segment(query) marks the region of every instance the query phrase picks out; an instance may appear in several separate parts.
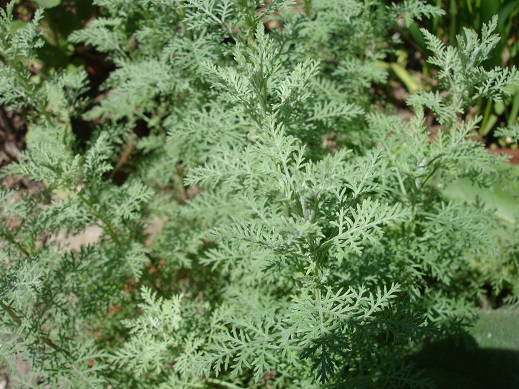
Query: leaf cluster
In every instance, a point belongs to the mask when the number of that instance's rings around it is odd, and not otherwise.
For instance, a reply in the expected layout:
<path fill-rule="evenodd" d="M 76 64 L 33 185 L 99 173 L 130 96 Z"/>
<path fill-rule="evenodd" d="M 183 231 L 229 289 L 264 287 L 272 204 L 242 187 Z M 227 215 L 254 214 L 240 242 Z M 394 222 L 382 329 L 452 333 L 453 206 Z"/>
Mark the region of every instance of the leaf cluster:
<path fill-rule="evenodd" d="M 485 70 L 480 66 L 498 41 L 493 34 L 496 18 L 483 28 L 481 37 L 467 29 L 456 48 L 446 46 L 424 30 L 441 86 L 441 92 L 418 92 L 407 100 L 414 117 L 408 122 L 384 112 L 369 89 L 388 77 L 381 63 L 393 49 L 392 29 L 400 23 L 441 14 L 440 10 L 422 1 L 408 1 L 388 7 L 382 1 L 308 1 L 302 6 L 291 1 L 191 0 L 95 0 L 101 14 L 84 29 L 71 33 L 70 42 L 87 44 L 106 54 L 115 66 L 94 105 L 84 97 L 89 88 L 86 72 L 60 71 L 47 80 L 35 80 L 26 65 L 38 41 L 37 18 L 20 31 L 12 32 L 12 4 L 1 14 L 2 104 L 31 111 L 29 144 L 18 160 L 1 171 L 3 176 L 21 176 L 40 183 L 35 194 L 0 188 L 2 250 L 0 292 L 1 360 L 8 365 L 18 353 L 31 360 L 43 384 L 74 388 L 119 387 L 232 387 L 314 388 L 321 387 L 431 387 L 430 381 L 408 363 L 406 356 L 426 339 L 463 334 L 475 318 L 475 302 L 487 277 L 481 274 L 481 259 L 497 264 L 491 280 L 498 289 L 512 286 L 517 274 L 515 241 L 496 237 L 494 214 L 484 203 L 470 204 L 448 198 L 442 190 L 448 183 L 467 177 L 480 186 L 492 187 L 504 158 L 490 154 L 472 137 L 480 118 L 464 119 L 469 104 L 482 95 L 498 100 L 517 79 L 517 70 Z M 72 124 L 79 117 L 95 127 L 86 141 L 81 141 Z M 92 243 L 73 247 L 70 240 L 95 228 L 100 231 Z M 434 132 L 425 124 L 427 114 L 439 123 Z"/>

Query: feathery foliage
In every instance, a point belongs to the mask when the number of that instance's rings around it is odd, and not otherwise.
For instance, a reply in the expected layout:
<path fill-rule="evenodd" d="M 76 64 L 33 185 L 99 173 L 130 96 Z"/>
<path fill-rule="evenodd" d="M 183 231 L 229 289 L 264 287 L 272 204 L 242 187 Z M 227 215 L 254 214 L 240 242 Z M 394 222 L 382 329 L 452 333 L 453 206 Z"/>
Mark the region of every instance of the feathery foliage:
<path fill-rule="evenodd" d="M 503 158 L 490 154 L 472 137 L 480 118 L 464 119 L 469 106 L 479 95 L 499 100 L 519 77 L 515 69 L 486 71 L 480 66 L 497 43 L 495 18 L 483 28 L 481 37 L 467 29 L 456 47 L 447 46 L 423 30 L 441 86 L 438 91 L 419 91 L 407 100 L 414 116 L 409 122 L 385 113 L 369 88 L 386 81 L 387 73 L 380 64 L 394 48 L 390 32 L 402 19 L 407 25 L 443 12 L 421 0 L 389 6 L 378 0 L 311 1 L 173 0 L 94 0 L 102 13 L 84 29 L 70 35 L 70 42 L 88 44 L 107 55 L 116 67 L 102 86 L 105 96 L 94 104 L 84 97 L 89 87 L 86 72 L 60 71 L 47 80 L 35 80 L 27 68 L 42 37 L 36 27 L 41 14 L 20 30 L 11 29 L 13 2 L 1 16 L 1 104 L 30 111 L 30 139 L 18 162 L 4 168 L 2 176 L 22 176 L 41 183 L 36 194 L 0 188 L 2 253 L 0 292 L 1 363 L 9 365 L 16 354 L 32 360 L 40 382 L 54 387 L 203 388 L 431 387 L 431 382 L 408 363 L 406 356 L 427 338 L 464 334 L 473 320 L 480 287 L 488 280 L 481 270 L 487 258 L 512 270 L 504 273 L 492 268 L 492 283 L 498 288 L 509 287 L 517 275 L 517 251 L 512 238 L 504 243 L 495 233 L 496 218 L 485 204 L 467 204 L 447 198 L 441 190 L 448 183 L 466 176 L 480 186 L 493 186 Z M 97 123 L 86 144 L 82 144 L 73 127 L 73 118 Z M 101 231 L 94 243 L 71 247 L 68 240 L 94 226 Z M 433 134 L 425 123 L 427 114 L 440 124 Z"/>

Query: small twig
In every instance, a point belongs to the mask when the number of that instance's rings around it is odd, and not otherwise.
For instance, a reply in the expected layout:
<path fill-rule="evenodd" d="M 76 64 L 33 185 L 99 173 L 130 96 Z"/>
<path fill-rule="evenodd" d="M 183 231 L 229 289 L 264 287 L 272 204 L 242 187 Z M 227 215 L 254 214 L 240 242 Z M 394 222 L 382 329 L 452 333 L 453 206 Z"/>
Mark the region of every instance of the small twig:
<path fill-rule="evenodd" d="M 14 133 L 15 131 L 11 124 L 11 123 L 5 112 L 5 108 L 2 106 L 0 110 L 0 116 L 1 126 L 5 128 L 9 133 Z"/>
<path fill-rule="evenodd" d="M 123 149 L 123 152 L 118 161 L 116 165 L 110 174 L 109 178 L 110 180 L 114 178 L 115 174 L 124 166 L 126 162 L 129 158 L 135 147 L 135 145 L 136 137 L 134 133 L 131 133 Z"/>
<path fill-rule="evenodd" d="M 4 136 L 0 131 L 0 138 L 4 138 L 3 139 L 5 143 L 3 152 L 12 160 L 17 160 L 17 155 L 20 151 L 15 143 L 15 137 L 14 135 L 15 131 L 10 121 L 5 112 L 4 107 L 1 107 L 0 112 L 0 125 L 5 131 Z M 10 151 L 8 145 L 8 141 L 11 141 L 11 147 L 14 151 Z"/>
<path fill-rule="evenodd" d="M 12 235 L 6 232 L 3 236 L 7 241 L 17 247 L 25 256 L 30 257 L 31 257 L 31 254 L 20 242 L 16 241 Z"/>
<path fill-rule="evenodd" d="M 206 381 L 209 383 L 217 385 L 225 388 L 232 389 L 243 389 L 243 388 L 234 384 L 230 383 L 217 379 L 212 378 L 208 378 Z"/>
<path fill-rule="evenodd" d="M 22 325 L 22 321 L 19 316 L 15 313 L 12 307 L 6 304 L 2 301 L 0 299 L 0 306 L 11 318 L 20 328 Z M 41 335 L 40 334 L 39 338 L 42 342 L 49 346 L 57 351 L 64 352 L 67 356 L 71 357 L 71 354 L 67 351 L 55 344 L 52 340 L 45 336 Z"/>

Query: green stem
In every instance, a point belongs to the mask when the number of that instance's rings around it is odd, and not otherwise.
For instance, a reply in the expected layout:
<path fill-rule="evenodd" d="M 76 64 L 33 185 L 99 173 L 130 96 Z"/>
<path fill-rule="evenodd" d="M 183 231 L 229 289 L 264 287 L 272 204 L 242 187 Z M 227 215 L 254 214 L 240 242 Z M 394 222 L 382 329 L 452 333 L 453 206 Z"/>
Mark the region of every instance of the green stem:
<path fill-rule="evenodd" d="M 451 17 L 450 19 L 449 36 L 449 44 L 454 46 L 455 42 L 456 30 L 456 21 L 457 9 L 456 0 L 451 0 L 450 3 L 450 8 L 449 12 Z"/>
<path fill-rule="evenodd" d="M 245 15 L 245 21 L 248 28 L 247 38 L 247 42 L 249 43 L 254 40 L 254 34 L 256 26 L 256 24 L 252 15 L 250 7 L 247 0 L 238 0 L 238 4 L 242 9 Z"/>
<path fill-rule="evenodd" d="M 81 193 L 77 193 L 82 202 L 91 210 L 92 214 L 102 222 L 108 234 L 112 239 L 117 246 L 121 247 L 122 243 L 119 238 L 115 231 L 115 229 L 109 220 L 101 215 L 95 208 L 90 201 L 85 198 Z M 153 256 L 146 252 L 147 257 L 153 265 L 157 267 L 158 265 L 156 260 Z M 155 290 L 162 293 L 162 290 L 156 285 L 154 281 L 150 278 L 149 280 Z"/>
<path fill-rule="evenodd" d="M 359 55 L 359 60 L 360 58 L 361 63 L 364 63 L 367 40 L 368 30 L 372 28 L 371 22 L 369 19 L 368 21 L 364 20 L 364 24 L 362 33 L 362 37 Z M 364 11 L 363 11 L 362 16 L 364 19 L 367 15 L 371 15 L 369 2 L 368 1 L 365 5 Z"/>
<path fill-rule="evenodd" d="M 223 381 L 218 379 L 212 378 L 208 378 L 206 381 L 211 384 L 214 384 L 225 388 L 234 389 L 243 389 L 243 388 L 234 384 Z"/>
<path fill-rule="evenodd" d="M 312 10 L 311 5 L 312 7 L 312 0 L 305 0 L 304 3 L 304 11 L 306 16 L 310 19 L 311 17 Z"/>
<path fill-rule="evenodd" d="M 22 325 L 22 321 L 21 320 L 16 314 L 12 308 L 8 305 L 4 303 L 0 299 L 0 306 L 11 318 L 18 326 L 21 326 Z"/>
<path fill-rule="evenodd" d="M 19 327 L 23 326 L 22 325 L 22 321 L 18 315 L 17 315 L 12 307 L 0 300 L 0 306 L 11 318 L 16 324 Z M 71 358 L 71 354 L 57 345 L 50 339 L 46 336 L 40 335 L 39 338 L 42 342 L 49 346 L 57 351 L 63 352 L 64 353 Z"/>
<path fill-rule="evenodd" d="M 404 181 L 400 173 L 400 170 L 397 165 L 395 156 L 394 155 L 390 150 L 389 146 L 384 142 L 382 141 L 381 143 L 384 148 L 388 151 L 387 154 L 390 158 L 393 163 L 393 165 L 395 169 L 400 188 L 405 197 L 409 197 L 407 191 L 405 187 Z"/>
<path fill-rule="evenodd" d="M 429 180 L 437 171 L 439 167 L 439 165 L 436 165 L 432 170 L 427 176 L 421 183 L 420 190 L 423 190 L 426 184 Z"/>
<path fill-rule="evenodd" d="M 490 131 L 486 128 L 489 121 L 490 116 L 491 116 L 493 105 L 492 101 L 487 101 L 486 103 L 482 121 L 480 126 L 479 133 L 481 136 L 485 136 Z"/>
<path fill-rule="evenodd" d="M 319 321 L 320 319 L 319 327 L 322 335 L 326 334 L 325 333 L 324 322 L 324 317 L 322 309 L 322 301 L 321 290 L 318 288 L 314 287 L 314 291 L 316 300 L 316 307 L 319 313 Z"/>
<path fill-rule="evenodd" d="M 35 90 L 34 86 L 28 80 L 26 74 L 23 74 L 23 69 L 27 69 L 24 67 L 16 66 L 17 64 L 10 64 L 15 69 L 18 81 L 22 84 L 23 89 L 30 95 L 33 95 Z M 43 115 L 47 124 L 51 124 L 52 119 L 45 106 L 44 99 L 38 99 L 37 106 L 34 107 L 37 111 Z"/>
<path fill-rule="evenodd" d="M 12 235 L 7 232 L 1 235 L 8 241 L 19 249 L 22 253 L 28 257 L 32 256 L 31 255 L 31 253 L 19 242 L 14 239 Z"/>
<path fill-rule="evenodd" d="M 114 228 L 109 220 L 102 216 L 95 208 L 92 203 L 83 196 L 82 193 L 78 192 L 78 195 L 81 201 L 91 210 L 93 215 L 97 218 L 100 219 L 106 229 L 107 232 L 117 246 L 122 246 L 122 243 L 116 233 Z"/>

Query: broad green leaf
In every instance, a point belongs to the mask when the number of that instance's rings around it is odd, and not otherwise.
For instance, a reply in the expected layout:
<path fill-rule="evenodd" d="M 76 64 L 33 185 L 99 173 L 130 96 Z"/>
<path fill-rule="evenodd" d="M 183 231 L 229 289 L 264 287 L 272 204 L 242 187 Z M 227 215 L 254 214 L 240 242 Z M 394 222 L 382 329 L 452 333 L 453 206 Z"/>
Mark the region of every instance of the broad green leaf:
<path fill-rule="evenodd" d="M 61 0 L 34 0 L 35 3 L 41 7 L 46 8 L 52 8 L 58 6 L 61 2 Z"/>
<path fill-rule="evenodd" d="M 472 184 L 469 179 L 462 179 L 448 185 L 443 191 L 445 195 L 451 198 L 473 203 L 479 198 L 486 204 L 487 208 L 496 210 L 496 214 L 501 218 L 510 222 L 514 222 L 515 218 L 519 217 L 519 180 L 515 179 L 515 183 L 503 183 L 492 190 L 486 188 L 482 188 Z M 516 176 L 519 176 L 519 169 L 517 169 Z"/>

